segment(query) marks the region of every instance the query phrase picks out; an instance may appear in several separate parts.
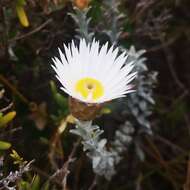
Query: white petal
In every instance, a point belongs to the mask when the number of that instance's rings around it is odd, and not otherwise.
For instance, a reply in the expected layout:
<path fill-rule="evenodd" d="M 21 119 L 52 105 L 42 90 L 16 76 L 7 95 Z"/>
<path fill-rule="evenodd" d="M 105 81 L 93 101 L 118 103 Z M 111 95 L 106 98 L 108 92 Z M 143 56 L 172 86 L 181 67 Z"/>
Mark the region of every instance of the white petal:
<path fill-rule="evenodd" d="M 134 62 L 132 62 L 125 64 L 128 57 L 126 51 L 118 56 L 119 48 L 115 48 L 112 45 L 108 50 L 108 42 L 100 48 L 99 41 L 94 40 L 90 43 L 86 43 L 85 39 L 81 39 L 79 43 L 79 49 L 75 44 L 73 40 L 68 46 L 64 45 L 65 54 L 58 48 L 60 59 L 56 57 L 52 59 L 55 64 L 51 66 L 55 70 L 57 79 L 61 82 L 62 86 L 62 90 L 71 96 L 82 101 L 92 103 L 100 103 L 121 97 L 125 97 L 127 93 L 131 93 L 133 91 L 132 87 L 129 83 L 136 77 L 136 72 L 131 73 L 134 66 Z M 90 77 L 100 81 L 103 85 L 105 89 L 104 95 L 97 100 L 86 99 L 81 95 L 75 91 L 75 85 L 78 80 L 85 77 Z"/>

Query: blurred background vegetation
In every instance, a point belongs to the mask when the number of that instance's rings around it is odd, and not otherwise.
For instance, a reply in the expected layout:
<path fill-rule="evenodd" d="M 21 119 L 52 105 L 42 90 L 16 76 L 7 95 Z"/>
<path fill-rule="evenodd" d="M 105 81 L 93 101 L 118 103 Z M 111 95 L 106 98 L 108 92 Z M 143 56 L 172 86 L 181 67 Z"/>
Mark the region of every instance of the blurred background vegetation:
<path fill-rule="evenodd" d="M 189 45 L 190 41 L 190 0 L 184 0 L 73 0 L 0 0 L 0 168 L 1 177 L 0 184 L 0 189 L 49 190 L 65 189 L 69 190 L 86 189 L 148 190 L 167 190 L 190 189 L 190 109 L 189 105 L 190 73 L 189 61 L 190 49 Z M 158 73 L 153 95 L 155 103 L 148 118 L 151 130 L 151 134 L 147 132 L 139 133 L 137 127 L 132 137 L 133 139 L 122 154 L 123 158 L 116 168 L 117 172 L 110 181 L 93 174 L 92 167 L 81 146 L 77 137 L 69 132 L 73 125 L 73 119 L 69 114 L 67 96 L 59 90 L 60 85 L 55 78 L 51 66 L 52 62 L 51 58 L 58 55 L 57 48 L 74 39 L 77 41 L 78 36 L 85 37 L 80 31 L 80 26 L 86 27 L 81 20 L 90 19 L 87 30 L 103 43 L 107 41 L 118 44 L 127 49 L 134 45 L 137 50 L 142 49 L 147 50 L 144 55 L 147 59 L 146 63 L 148 67 L 147 75 L 153 71 Z M 130 119 L 125 115 L 127 98 L 124 103 L 117 101 L 103 109 L 98 118 L 94 122 L 100 124 L 104 131 L 104 135 L 108 140 L 108 145 L 114 138 L 115 131 Z M 134 150 L 138 143 L 138 152 Z M 72 14 L 80 20 L 73 19 Z"/>

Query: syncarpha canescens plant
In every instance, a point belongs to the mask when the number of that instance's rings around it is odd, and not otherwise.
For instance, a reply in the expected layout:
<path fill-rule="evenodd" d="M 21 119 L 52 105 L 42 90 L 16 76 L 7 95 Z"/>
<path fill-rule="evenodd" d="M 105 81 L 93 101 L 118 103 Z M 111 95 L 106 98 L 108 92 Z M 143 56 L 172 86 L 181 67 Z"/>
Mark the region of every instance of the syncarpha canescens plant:
<path fill-rule="evenodd" d="M 88 43 L 82 38 L 79 43 L 79 47 L 77 47 L 73 41 L 68 46 L 64 45 L 65 55 L 59 48 L 60 59 L 56 57 L 52 59 L 54 63 L 53 67 L 57 75 L 56 76 L 63 86 L 60 88 L 70 96 L 70 101 L 69 101 L 71 112 L 77 119 L 82 120 L 92 120 L 97 113 L 103 103 L 110 101 L 114 99 L 123 97 L 127 94 L 133 91 L 132 87 L 134 86 L 129 83 L 136 77 L 136 72 L 131 72 L 134 66 L 135 61 L 127 62 L 127 52 L 119 54 L 119 48 L 114 48 L 114 46 L 108 47 L 108 42 L 100 47 L 100 42 L 94 40 L 90 43 Z"/>

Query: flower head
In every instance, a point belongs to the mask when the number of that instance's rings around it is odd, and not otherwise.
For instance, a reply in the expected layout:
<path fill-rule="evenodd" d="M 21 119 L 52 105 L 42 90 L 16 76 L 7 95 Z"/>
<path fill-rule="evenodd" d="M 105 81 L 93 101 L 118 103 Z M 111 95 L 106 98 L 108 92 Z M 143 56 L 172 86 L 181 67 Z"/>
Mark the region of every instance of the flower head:
<path fill-rule="evenodd" d="M 134 61 L 127 63 L 127 58 L 128 56 L 126 52 L 119 55 L 119 48 L 114 48 L 114 46 L 108 49 L 108 42 L 101 47 L 100 46 L 99 41 L 94 40 L 90 43 L 86 43 L 85 39 L 81 39 L 79 45 L 79 49 L 73 42 L 66 47 L 64 44 L 65 56 L 59 48 L 60 60 L 56 57 L 52 59 L 54 63 L 53 67 L 57 75 L 58 80 L 60 81 L 62 85 L 61 89 L 73 98 L 85 103 L 95 103 L 99 104 L 105 102 L 118 98 L 126 96 L 126 94 L 132 92 L 132 85 L 128 84 L 136 77 L 136 72 L 131 72 L 134 66 Z"/>

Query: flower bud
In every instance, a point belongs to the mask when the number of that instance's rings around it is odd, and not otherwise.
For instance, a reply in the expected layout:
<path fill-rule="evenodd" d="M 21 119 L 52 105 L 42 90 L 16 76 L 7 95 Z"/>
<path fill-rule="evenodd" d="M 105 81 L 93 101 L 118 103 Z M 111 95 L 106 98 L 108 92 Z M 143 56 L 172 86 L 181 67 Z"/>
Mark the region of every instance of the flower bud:
<path fill-rule="evenodd" d="M 90 1 L 88 0 L 74 0 L 74 2 L 75 6 L 82 10 L 88 7 Z"/>

